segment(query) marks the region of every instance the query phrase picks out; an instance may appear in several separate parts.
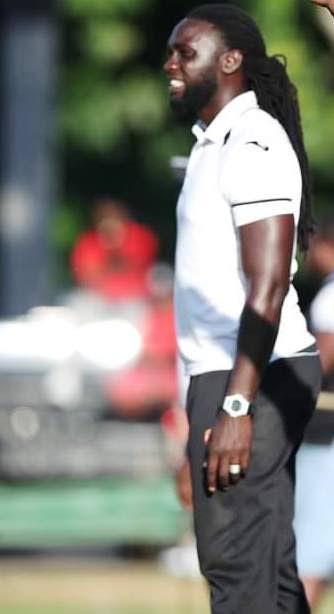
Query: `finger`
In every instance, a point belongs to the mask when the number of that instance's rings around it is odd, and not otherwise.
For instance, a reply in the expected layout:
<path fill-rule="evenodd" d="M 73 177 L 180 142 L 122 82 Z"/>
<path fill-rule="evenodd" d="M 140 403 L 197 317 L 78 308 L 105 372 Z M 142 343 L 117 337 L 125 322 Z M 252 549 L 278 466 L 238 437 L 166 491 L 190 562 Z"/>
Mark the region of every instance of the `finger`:
<path fill-rule="evenodd" d="M 209 440 L 211 435 L 212 429 L 206 429 L 205 433 L 204 434 L 204 440 L 205 444 L 207 444 Z"/>
<path fill-rule="evenodd" d="M 213 453 L 209 451 L 208 459 L 207 464 L 207 483 L 208 491 L 212 493 L 216 492 L 217 486 L 217 474 L 219 462 L 219 457 L 217 453 Z"/>
<path fill-rule="evenodd" d="M 241 477 L 242 477 L 242 473 L 241 460 L 239 456 L 235 456 L 230 457 L 229 460 L 229 478 L 230 482 L 232 485 L 238 483 Z"/>
<path fill-rule="evenodd" d="M 185 460 L 182 464 L 178 470 L 176 474 L 176 479 L 177 493 L 182 504 L 186 509 L 192 509 L 192 489 L 189 460 Z"/>
<path fill-rule="evenodd" d="M 206 429 L 204 433 L 204 440 L 205 446 L 208 446 L 208 442 L 209 443 L 212 431 L 211 427 L 210 429 Z M 208 462 L 207 460 L 208 454 L 208 450 L 206 447 L 205 454 L 205 459 L 203 463 L 202 464 L 202 469 L 206 471 L 208 466 Z"/>
<path fill-rule="evenodd" d="M 230 484 L 230 476 L 229 472 L 230 458 L 228 454 L 222 454 L 220 458 L 219 469 L 219 480 L 220 486 L 224 489 L 228 488 Z"/>
<path fill-rule="evenodd" d="M 241 472 L 243 476 L 246 474 L 249 467 L 250 459 L 250 450 L 246 449 L 248 450 L 244 450 L 240 455 L 240 460 Z"/>

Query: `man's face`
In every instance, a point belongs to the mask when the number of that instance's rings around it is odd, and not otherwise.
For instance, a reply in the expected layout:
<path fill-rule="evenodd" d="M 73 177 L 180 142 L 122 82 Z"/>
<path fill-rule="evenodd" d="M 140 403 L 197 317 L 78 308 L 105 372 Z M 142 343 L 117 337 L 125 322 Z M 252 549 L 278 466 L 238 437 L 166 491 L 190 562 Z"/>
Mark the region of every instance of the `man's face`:
<path fill-rule="evenodd" d="M 219 87 L 219 58 L 224 50 L 223 42 L 217 30 L 209 22 L 191 19 L 184 19 L 174 29 L 168 41 L 168 58 L 164 66 L 165 71 L 169 78 L 169 93 L 171 106 L 180 117 L 192 119 L 201 115 L 201 111 L 211 104 Z"/>

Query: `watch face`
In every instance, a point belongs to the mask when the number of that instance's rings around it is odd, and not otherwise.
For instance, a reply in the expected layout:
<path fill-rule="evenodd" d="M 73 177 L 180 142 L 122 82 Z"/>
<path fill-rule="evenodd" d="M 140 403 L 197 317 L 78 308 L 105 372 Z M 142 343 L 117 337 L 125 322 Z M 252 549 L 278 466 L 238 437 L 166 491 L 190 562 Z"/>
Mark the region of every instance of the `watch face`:
<path fill-rule="evenodd" d="M 231 406 L 231 411 L 234 413 L 236 413 L 240 411 L 241 409 L 241 403 L 238 399 L 234 399 Z"/>
<path fill-rule="evenodd" d="M 222 408 L 226 413 L 233 417 L 237 417 L 245 415 L 249 412 L 250 407 L 250 403 L 243 397 L 239 393 L 234 395 L 226 396 Z"/>

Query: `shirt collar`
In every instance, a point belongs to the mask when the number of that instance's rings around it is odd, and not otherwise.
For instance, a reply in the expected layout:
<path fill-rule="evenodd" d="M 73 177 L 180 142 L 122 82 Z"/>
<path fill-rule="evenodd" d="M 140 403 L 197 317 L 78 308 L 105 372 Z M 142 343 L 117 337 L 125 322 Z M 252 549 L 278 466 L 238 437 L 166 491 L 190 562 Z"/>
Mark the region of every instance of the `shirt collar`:
<path fill-rule="evenodd" d="M 248 91 L 235 97 L 219 112 L 207 127 L 203 123 L 199 121 L 192 127 L 192 131 L 201 145 L 206 141 L 210 141 L 219 144 L 223 143 L 227 134 L 241 115 L 250 109 L 254 108 L 258 108 L 258 104 L 255 92 L 253 91 Z"/>

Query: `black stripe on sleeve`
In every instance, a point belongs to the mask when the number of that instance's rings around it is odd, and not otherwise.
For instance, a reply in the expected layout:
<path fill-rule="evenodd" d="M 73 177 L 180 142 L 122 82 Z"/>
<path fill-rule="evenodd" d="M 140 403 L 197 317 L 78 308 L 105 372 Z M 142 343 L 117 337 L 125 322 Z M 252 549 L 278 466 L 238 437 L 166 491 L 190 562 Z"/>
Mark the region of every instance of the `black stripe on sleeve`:
<path fill-rule="evenodd" d="M 279 202 L 281 201 L 292 202 L 292 198 L 274 198 L 272 199 L 264 199 L 252 201 L 247 201 L 238 203 L 234 203 L 230 206 L 235 207 L 245 205 L 258 204 L 270 202 Z"/>

